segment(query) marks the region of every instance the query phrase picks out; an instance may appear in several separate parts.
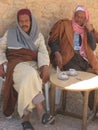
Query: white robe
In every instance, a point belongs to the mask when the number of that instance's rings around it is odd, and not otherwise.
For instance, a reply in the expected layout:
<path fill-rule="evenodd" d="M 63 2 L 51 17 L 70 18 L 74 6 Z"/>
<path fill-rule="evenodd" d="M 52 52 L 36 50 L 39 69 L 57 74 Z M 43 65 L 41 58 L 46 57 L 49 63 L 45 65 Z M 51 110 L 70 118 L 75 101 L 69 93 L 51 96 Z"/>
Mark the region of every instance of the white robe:
<path fill-rule="evenodd" d="M 38 55 L 37 62 L 32 61 L 26 62 L 22 62 L 16 65 L 15 69 L 14 67 L 13 77 L 14 85 L 13 85 L 15 89 L 18 93 L 18 111 L 21 118 L 23 116 L 23 112 L 26 107 L 30 112 L 34 107 L 34 103 L 33 105 L 32 100 L 40 91 L 42 94 L 42 81 L 39 75 L 39 73 L 38 68 L 39 68 L 44 65 L 48 65 L 48 67 L 50 62 L 48 52 L 46 48 L 45 42 L 42 34 L 40 32 L 38 38 L 34 43 L 38 49 Z M 6 32 L 3 38 L 2 37 L 2 42 L 0 44 L 0 64 L 3 64 L 8 62 L 6 58 L 6 54 L 5 54 L 7 46 L 6 42 L 7 40 L 7 34 Z M 11 49 L 18 49 L 20 48 L 15 48 L 11 47 Z"/>

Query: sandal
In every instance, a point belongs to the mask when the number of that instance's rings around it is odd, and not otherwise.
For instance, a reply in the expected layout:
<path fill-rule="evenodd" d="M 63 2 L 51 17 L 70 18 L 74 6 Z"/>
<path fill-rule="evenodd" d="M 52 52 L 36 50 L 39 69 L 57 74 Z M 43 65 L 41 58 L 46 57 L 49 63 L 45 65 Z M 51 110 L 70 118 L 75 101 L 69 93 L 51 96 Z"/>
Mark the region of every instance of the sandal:
<path fill-rule="evenodd" d="M 22 123 L 23 129 L 24 130 L 25 130 L 29 129 L 34 130 L 34 129 L 30 122 L 29 121 L 25 121 Z"/>
<path fill-rule="evenodd" d="M 42 117 L 42 124 L 53 124 L 55 120 L 55 118 L 51 115 L 47 113 L 44 113 Z"/>

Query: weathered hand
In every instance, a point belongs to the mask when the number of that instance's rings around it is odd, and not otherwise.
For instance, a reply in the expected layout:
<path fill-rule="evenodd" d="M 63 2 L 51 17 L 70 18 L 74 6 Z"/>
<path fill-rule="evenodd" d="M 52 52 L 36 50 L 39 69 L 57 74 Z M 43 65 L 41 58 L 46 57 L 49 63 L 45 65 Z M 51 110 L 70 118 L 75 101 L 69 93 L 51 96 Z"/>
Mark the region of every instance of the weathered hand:
<path fill-rule="evenodd" d="M 86 23 L 85 21 L 85 25 L 86 29 L 90 32 L 91 31 L 93 31 L 93 25 L 91 24 L 87 21 Z"/>
<path fill-rule="evenodd" d="M 3 77 L 5 76 L 4 68 L 2 64 L 0 66 L 0 76 Z"/>
<path fill-rule="evenodd" d="M 42 79 L 43 84 L 45 84 L 49 79 L 49 73 L 50 75 L 49 70 L 49 66 L 46 65 L 41 67 L 41 72 L 40 76 Z"/>
<path fill-rule="evenodd" d="M 55 52 L 55 62 L 57 66 L 61 69 L 62 69 L 62 57 L 60 53 L 61 52 Z"/>

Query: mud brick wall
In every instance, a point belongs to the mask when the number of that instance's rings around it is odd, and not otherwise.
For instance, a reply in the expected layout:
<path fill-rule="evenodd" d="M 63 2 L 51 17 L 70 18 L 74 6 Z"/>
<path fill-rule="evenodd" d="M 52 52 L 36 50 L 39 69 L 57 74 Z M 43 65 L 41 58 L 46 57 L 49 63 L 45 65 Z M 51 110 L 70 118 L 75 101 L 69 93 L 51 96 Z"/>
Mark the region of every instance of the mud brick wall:
<path fill-rule="evenodd" d="M 66 18 L 72 18 L 73 10 L 76 6 L 80 4 L 81 5 L 85 5 L 89 10 L 91 18 L 91 24 L 92 22 L 94 26 L 98 31 L 98 0 L 56 0 L 58 1 L 54 0 L 0 0 L 0 36 L 4 36 L 3 35 L 8 28 L 15 25 L 16 15 L 17 11 L 21 8 L 29 8 L 32 12 L 36 18 L 38 22 L 39 26 L 39 27 L 45 38 L 47 44 L 47 41 L 50 29 L 55 22 L 59 19 Z"/>

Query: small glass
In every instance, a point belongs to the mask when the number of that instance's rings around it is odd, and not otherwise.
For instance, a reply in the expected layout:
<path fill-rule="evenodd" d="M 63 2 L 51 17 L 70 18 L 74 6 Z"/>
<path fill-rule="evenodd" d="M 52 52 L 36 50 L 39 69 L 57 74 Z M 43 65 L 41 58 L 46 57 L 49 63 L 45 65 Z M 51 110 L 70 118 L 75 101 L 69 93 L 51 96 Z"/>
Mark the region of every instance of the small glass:
<path fill-rule="evenodd" d="M 57 65 L 56 69 L 57 73 L 60 73 L 61 71 L 59 67 Z"/>

